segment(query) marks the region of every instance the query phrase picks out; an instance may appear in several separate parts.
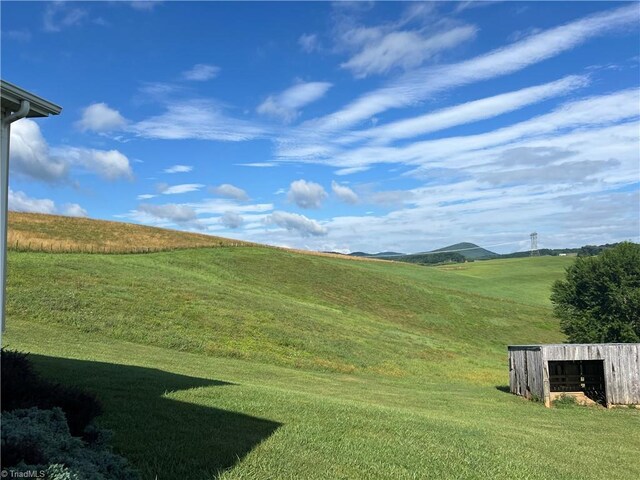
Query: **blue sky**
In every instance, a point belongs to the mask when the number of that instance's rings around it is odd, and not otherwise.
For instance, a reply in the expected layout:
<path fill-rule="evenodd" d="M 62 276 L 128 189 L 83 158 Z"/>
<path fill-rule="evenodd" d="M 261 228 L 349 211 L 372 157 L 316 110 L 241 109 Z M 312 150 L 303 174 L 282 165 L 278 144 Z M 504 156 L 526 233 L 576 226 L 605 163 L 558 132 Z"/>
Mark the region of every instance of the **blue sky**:
<path fill-rule="evenodd" d="M 640 3 L 621 2 L 439 2 L 435 3 L 223 2 L 2 2 L 2 77 L 64 107 L 61 116 L 14 123 L 11 141 L 10 208 L 132 222 L 311 250 L 420 252 L 468 240 L 502 253 L 528 249 L 530 231 L 538 231 L 540 247 L 556 248 L 640 239 Z"/>

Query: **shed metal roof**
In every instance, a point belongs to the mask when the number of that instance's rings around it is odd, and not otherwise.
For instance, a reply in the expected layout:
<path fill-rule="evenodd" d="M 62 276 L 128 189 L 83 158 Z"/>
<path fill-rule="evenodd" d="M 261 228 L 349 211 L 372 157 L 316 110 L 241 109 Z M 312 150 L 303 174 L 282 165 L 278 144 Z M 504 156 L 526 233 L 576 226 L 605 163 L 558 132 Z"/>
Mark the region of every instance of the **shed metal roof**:
<path fill-rule="evenodd" d="M 610 343 L 584 344 L 586 343 L 578 344 L 566 344 L 541 344 L 519 345 L 509 345 L 508 349 L 534 349 L 549 347 L 582 347 L 587 346 L 591 347 L 596 346 L 604 347 L 608 346 L 625 345 L 640 345 L 635 343 Z"/>

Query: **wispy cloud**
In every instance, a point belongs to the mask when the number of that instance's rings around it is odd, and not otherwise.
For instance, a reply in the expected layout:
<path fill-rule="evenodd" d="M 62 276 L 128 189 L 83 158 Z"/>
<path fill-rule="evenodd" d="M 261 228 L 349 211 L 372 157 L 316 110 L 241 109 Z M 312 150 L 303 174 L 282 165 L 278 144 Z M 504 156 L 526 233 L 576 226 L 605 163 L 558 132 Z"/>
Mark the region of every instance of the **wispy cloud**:
<path fill-rule="evenodd" d="M 134 124 L 130 127 L 133 132 L 141 137 L 159 139 L 199 139 L 237 142 L 257 138 L 265 134 L 266 130 L 262 127 L 252 123 L 227 116 L 220 105 L 210 101 L 189 100 L 176 104 L 168 105 L 164 113 L 147 119 Z"/>
<path fill-rule="evenodd" d="M 241 166 L 257 168 L 266 168 L 277 167 L 279 163 L 273 162 L 249 162 L 251 163 L 236 164 L 234 165 Z"/>
<path fill-rule="evenodd" d="M 376 163 L 399 163 L 413 165 L 423 165 L 429 168 L 450 166 L 454 164 L 474 165 L 483 162 L 481 155 L 476 151 L 493 146 L 508 145 L 520 139 L 555 134 L 572 129 L 582 129 L 613 124 L 639 117 L 637 106 L 640 93 L 637 89 L 629 89 L 607 95 L 597 96 L 566 103 L 549 113 L 537 116 L 531 119 L 485 133 L 474 135 L 447 137 L 439 139 L 414 142 L 404 146 L 382 146 L 370 145 L 340 152 L 333 151 L 330 155 L 306 159 L 306 161 L 326 164 L 345 169 L 367 168 Z"/>
<path fill-rule="evenodd" d="M 335 53 L 345 53 L 349 55 L 349 59 L 341 64 L 342 68 L 350 71 L 357 78 L 383 74 L 398 70 L 403 71 L 411 70 L 430 60 L 436 59 L 441 53 L 475 37 L 478 28 L 437 12 L 438 8 L 435 3 L 408 3 L 396 20 L 390 19 L 380 24 L 367 26 L 361 21 L 368 8 L 345 9 L 339 4 L 334 4 L 333 15 L 334 23 L 333 34 Z"/>
<path fill-rule="evenodd" d="M 385 74 L 397 68 L 407 71 L 419 66 L 442 51 L 456 46 L 475 37 L 477 31 L 476 27 L 467 25 L 452 28 L 446 31 L 430 34 L 426 34 L 417 30 L 411 31 L 394 31 L 384 34 L 376 32 L 371 39 L 367 39 L 361 51 L 347 61 L 341 64 L 341 67 L 350 70 L 356 78 L 362 78 L 375 74 Z"/>
<path fill-rule="evenodd" d="M 595 14 L 537 34 L 510 45 L 459 63 L 423 68 L 411 72 L 381 88 L 363 95 L 340 110 L 307 123 L 314 128 L 332 131 L 343 129 L 391 109 L 405 107 L 440 92 L 483 80 L 497 77 L 518 71 L 569 50 L 604 33 L 639 22 L 640 13 L 636 5 L 631 5 Z"/>
<path fill-rule="evenodd" d="M 323 97 L 333 84 L 326 82 L 308 82 L 306 83 L 300 83 L 293 86 L 277 95 L 271 95 L 261 104 L 256 109 L 258 113 L 274 117 L 279 118 L 285 122 L 292 122 L 299 114 L 299 109 Z"/>
<path fill-rule="evenodd" d="M 29 42 L 32 37 L 31 31 L 25 28 L 21 28 L 23 29 L 5 30 L 3 29 L 1 33 L 3 37 L 13 40 L 21 42 Z"/>
<path fill-rule="evenodd" d="M 218 75 L 220 71 L 220 67 L 214 65 L 206 64 L 196 64 L 190 69 L 182 73 L 182 77 L 187 80 L 194 81 L 206 81 L 214 78 Z"/>
<path fill-rule="evenodd" d="M 57 1 L 47 3 L 43 17 L 43 27 L 46 32 L 59 32 L 67 27 L 78 25 L 85 19 L 88 13 L 85 9 L 79 8 L 73 2 L 70 6 L 68 3 Z"/>
<path fill-rule="evenodd" d="M 242 189 L 233 185 L 229 184 L 223 184 L 216 187 L 211 187 L 210 190 L 213 194 L 227 198 L 229 198 L 240 201 L 248 201 L 249 197 L 247 193 Z"/>
<path fill-rule="evenodd" d="M 193 170 L 193 166 L 183 165 L 174 165 L 170 167 L 163 170 L 163 173 L 173 174 L 176 173 L 187 173 L 192 171 Z"/>
<path fill-rule="evenodd" d="M 559 80 L 548 83 L 473 101 L 428 113 L 418 117 L 408 118 L 369 129 L 356 132 L 346 136 L 342 141 L 346 142 L 365 138 L 374 140 L 378 143 L 385 143 L 401 139 L 409 138 L 449 128 L 490 118 L 509 112 L 558 96 L 571 92 L 588 84 L 589 80 L 587 76 L 569 76 Z"/>
<path fill-rule="evenodd" d="M 155 9 L 159 5 L 164 2 L 161 0 L 135 0 L 128 3 L 133 8 L 137 10 L 144 11 L 151 11 Z"/>
<path fill-rule="evenodd" d="M 298 38 L 298 43 L 303 51 L 307 53 L 311 53 L 315 51 L 320 49 L 320 42 L 317 34 L 303 34 Z"/>
<path fill-rule="evenodd" d="M 182 184 L 170 186 L 165 184 L 159 184 L 158 188 L 159 192 L 165 195 L 171 195 L 187 193 L 197 191 L 203 188 L 205 186 L 202 184 Z"/>

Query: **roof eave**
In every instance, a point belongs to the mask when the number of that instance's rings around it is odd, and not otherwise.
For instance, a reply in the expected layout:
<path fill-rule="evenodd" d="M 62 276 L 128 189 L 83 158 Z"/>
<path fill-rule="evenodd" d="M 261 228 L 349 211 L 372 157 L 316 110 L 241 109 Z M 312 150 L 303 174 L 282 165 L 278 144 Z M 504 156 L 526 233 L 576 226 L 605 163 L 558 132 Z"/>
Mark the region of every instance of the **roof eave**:
<path fill-rule="evenodd" d="M 63 108 L 27 91 L 11 83 L 4 80 L 0 80 L 0 91 L 2 108 L 14 112 L 18 110 L 22 101 L 25 100 L 30 103 L 30 110 L 26 117 L 46 117 L 50 115 L 59 115 Z"/>

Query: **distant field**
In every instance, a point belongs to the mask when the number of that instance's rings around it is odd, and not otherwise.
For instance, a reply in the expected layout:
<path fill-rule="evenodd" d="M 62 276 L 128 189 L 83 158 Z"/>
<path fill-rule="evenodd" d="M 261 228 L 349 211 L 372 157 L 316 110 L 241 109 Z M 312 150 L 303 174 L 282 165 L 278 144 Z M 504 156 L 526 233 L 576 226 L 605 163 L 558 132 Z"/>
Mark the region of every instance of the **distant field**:
<path fill-rule="evenodd" d="M 100 423 L 115 432 L 115 446 L 149 479 L 352 479 L 383 478 L 508 479 L 640 478 L 640 412 L 627 409 L 608 411 L 598 408 L 550 409 L 503 392 L 508 380 L 506 345 L 563 341 L 548 301 L 550 286 L 574 260 L 565 256 L 484 261 L 436 268 L 387 262 L 358 262 L 252 246 L 244 248 L 198 248 L 137 255 L 63 254 L 11 251 L 9 257 L 8 323 L 4 346 L 34 353 L 34 362 L 47 377 L 95 391 L 106 404 Z"/>

